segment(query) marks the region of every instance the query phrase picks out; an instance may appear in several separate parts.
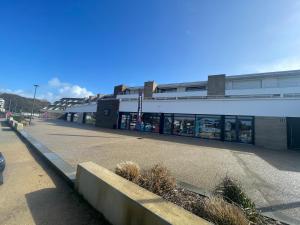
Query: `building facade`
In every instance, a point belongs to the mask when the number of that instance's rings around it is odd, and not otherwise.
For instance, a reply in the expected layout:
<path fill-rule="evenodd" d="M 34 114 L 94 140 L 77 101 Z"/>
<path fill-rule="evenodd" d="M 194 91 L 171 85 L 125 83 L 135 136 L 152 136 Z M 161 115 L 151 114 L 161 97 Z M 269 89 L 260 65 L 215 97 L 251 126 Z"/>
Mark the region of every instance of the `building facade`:
<path fill-rule="evenodd" d="M 209 76 L 207 81 L 166 84 L 157 84 L 153 81 L 145 82 L 143 86 L 133 87 L 127 87 L 123 85 L 119 85 L 114 88 L 114 95 L 109 99 L 102 99 L 98 101 L 96 113 L 96 122 L 97 126 L 164 134 L 185 136 L 203 139 L 211 139 L 225 141 L 247 143 L 279 150 L 292 149 L 300 149 L 300 70 L 298 71 L 289 71 L 253 74 L 229 76 L 223 74 Z M 139 104 L 141 108 L 141 113 L 137 112 Z"/>
<path fill-rule="evenodd" d="M 5 112 L 5 100 L 2 98 L 0 98 L 0 112 Z"/>

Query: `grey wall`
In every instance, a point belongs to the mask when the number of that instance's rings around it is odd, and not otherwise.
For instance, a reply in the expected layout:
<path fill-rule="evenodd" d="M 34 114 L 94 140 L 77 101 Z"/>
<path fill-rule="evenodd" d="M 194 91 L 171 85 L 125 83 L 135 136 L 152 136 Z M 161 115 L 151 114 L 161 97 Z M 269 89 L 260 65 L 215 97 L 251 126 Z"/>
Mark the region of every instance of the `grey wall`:
<path fill-rule="evenodd" d="M 106 128 L 117 128 L 118 120 L 119 104 L 119 100 L 117 99 L 104 99 L 98 101 L 96 116 L 96 126 Z M 108 111 L 108 115 L 107 113 Z"/>
<path fill-rule="evenodd" d="M 225 74 L 220 74 L 222 75 L 212 75 L 208 76 L 207 91 L 207 95 L 210 96 L 224 96 L 225 94 Z"/>
<path fill-rule="evenodd" d="M 266 148 L 278 150 L 286 150 L 287 148 L 287 139 L 286 118 L 278 117 L 255 117 L 255 144 L 258 146 L 266 147 Z"/>

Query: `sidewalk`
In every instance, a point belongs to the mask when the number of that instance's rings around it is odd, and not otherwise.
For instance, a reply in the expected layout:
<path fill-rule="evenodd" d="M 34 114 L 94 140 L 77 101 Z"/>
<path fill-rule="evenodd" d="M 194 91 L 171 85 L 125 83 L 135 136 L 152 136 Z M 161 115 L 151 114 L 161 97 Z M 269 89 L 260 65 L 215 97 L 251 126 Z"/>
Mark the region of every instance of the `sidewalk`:
<path fill-rule="evenodd" d="M 0 224 L 11 225 L 15 224 L 17 225 L 24 224 L 61 225 L 66 224 L 70 225 L 101 224 L 108 224 L 104 219 L 75 193 L 66 183 L 62 178 L 56 175 L 54 171 L 50 168 L 31 152 L 25 144 L 17 137 L 15 133 L 2 122 L 0 126 L 0 150 L 3 154 L 6 160 L 6 168 L 4 172 L 4 184 L 0 186 Z"/>

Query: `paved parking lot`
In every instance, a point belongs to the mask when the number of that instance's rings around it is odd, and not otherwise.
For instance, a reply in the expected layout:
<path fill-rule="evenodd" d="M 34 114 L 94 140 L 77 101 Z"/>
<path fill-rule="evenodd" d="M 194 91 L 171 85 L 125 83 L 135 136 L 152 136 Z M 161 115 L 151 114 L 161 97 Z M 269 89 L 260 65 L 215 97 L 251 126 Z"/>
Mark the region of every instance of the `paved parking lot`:
<path fill-rule="evenodd" d="M 4 172 L 4 184 L 0 185 L 0 224 L 5 225 L 29 225 L 33 224 L 42 225 L 63 225 L 70 224 L 74 225 L 93 224 L 107 224 L 102 217 L 78 196 L 59 176 L 41 160 L 33 154 L 30 150 L 17 136 L 13 131 L 2 123 L 0 126 L 0 152 L 2 152 L 6 160 L 7 165 Z"/>
<path fill-rule="evenodd" d="M 147 168 L 157 163 L 162 163 L 167 166 L 178 180 L 194 185 L 205 190 L 212 190 L 222 177 L 228 175 L 240 180 L 247 192 L 263 212 L 272 214 L 278 218 L 291 221 L 295 224 L 300 224 L 300 153 L 293 151 L 280 151 L 268 150 L 248 145 L 174 136 L 106 129 L 100 129 L 84 125 L 55 120 L 44 121 L 35 120 L 33 125 L 25 130 L 75 167 L 78 163 L 86 161 L 93 161 L 109 169 L 113 170 L 118 162 L 129 160 L 139 163 L 141 167 Z"/>

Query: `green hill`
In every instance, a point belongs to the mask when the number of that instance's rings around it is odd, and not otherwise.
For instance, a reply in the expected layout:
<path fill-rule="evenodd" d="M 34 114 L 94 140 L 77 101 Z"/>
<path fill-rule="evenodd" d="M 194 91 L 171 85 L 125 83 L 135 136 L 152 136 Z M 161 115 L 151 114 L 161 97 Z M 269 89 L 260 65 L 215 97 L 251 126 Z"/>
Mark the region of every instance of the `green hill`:
<path fill-rule="evenodd" d="M 11 106 L 11 111 L 16 112 L 31 112 L 33 100 L 32 98 L 28 98 L 24 97 L 14 94 L 4 93 L 0 93 L 0 98 L 3 98 L 5 101 L 5 109 L 8 110 L 9 110 L 9 105 L 11 105 L 10 108 Z M 37 112 L 44 107 L 49 105 L 51 103 L 47 102 L 49 101 L 36 99 L 35 103 L 34 112 Z M 10 103 L 11 100 L 11 104 Z"/>

